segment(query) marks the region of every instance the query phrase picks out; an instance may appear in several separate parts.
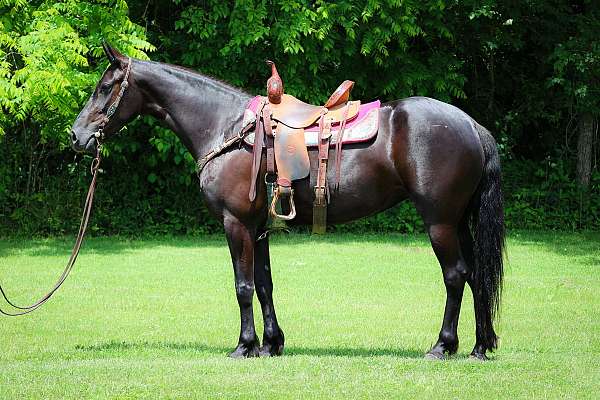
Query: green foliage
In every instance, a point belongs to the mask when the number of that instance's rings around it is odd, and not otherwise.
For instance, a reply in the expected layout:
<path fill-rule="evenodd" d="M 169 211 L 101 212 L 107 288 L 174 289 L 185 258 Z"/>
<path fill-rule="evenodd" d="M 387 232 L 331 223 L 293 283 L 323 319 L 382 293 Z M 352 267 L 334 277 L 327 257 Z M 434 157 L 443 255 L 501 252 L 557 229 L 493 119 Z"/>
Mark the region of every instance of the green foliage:
<path fill-rule="evenodd" d="M 563 96 L 566 100 L 567 104 L 572 105 L 576 112 L 590 113 L 598 116 L 600 107 L 600 39 L 598 35 L 600 31 L 600 8 L 592 5 L 592 1 L 585 1 L 582 7 L 586 8 L 585 12 L 580 13 L 573 21 L 577 35 L 568 37 L 556 45 L 549 59 L 553 63 L 554 73 L 549 83 L 550 87 L 557 86 L 561 89 Z"/>
<path fill-rule="evenodd" d="M 72 0 L 28 2 L 13 0 L 5 0 L 0 5 L 0 106 L 4 110 L 0 119 L 0 133 L 26 122 L 31 126 L 35 125 L 41 132 L 41 140 L 52 140 L 63 145 L 67 143 L 69 129 L 73 120 L 98 79 L 106 63 L 102 58 L 101 42 L 102 38 L 110 40 L 133 57 L 146 58 L 144 51 L 153 50 L 153 46 L 145 40 L 144 30 L 129 20 L 127 3 L 123 0 L 80 1 Z"/>
<path fill-rule="evenodd" d="M 214 232 L 218 230 L 217 221 L 209 216 L 200 199 L 197 186 L 192 183 L 193 175 L 183 175 L 181 166 L 161 159 L 160 155 L 153 153 L 153 144 L 144 141 L 144 135 L 128 131 L 133 136 L 129 139 L 135 146 L 113 146 L 110 156 L 104 158 L 97 190 L 90 232 L 96 235 L 119 234 L 131 235 L 176 233 L 181 234 Z M 34 134 L 29 132 L 18 136 L 7 135 L 0 145 L 0 174 L 3 178 L 0 182 L 0 237 L 17 234 L 28 236 L 67 234 L 76 231 L 85 194 L 91 178 L 89 170 L 89 159 L 73 155 L 70 150 L 61 150 L 53 143 L 42 144 Z"/>
<path fill-rule="evenodd" d="M 574 231 L 584 229 L 600 230 L 600 173 L 596 172 L 592 177 L 592 181 L 588 189 L 581 188 L 577 183 L 573 173 L 573 167 L 564 161 L 548 158 L 541 163 L 535 163 L 527 160 L 513 161 L 504 165 L 504 176 L 511 179 L 505 179 L 504 187 L 506 202 L 505 211 L 508 228 L 517 228 L 567 230 Z"/>
<path fill-rule="evenodd" d="M 462 70 L 469 77 L 464 87 L 468 99 L 457 101 L 459 105 L 481 123 L 491 129 L 505 147 L 505 155 L 517 155 L 537 161 L 569 146 L 579 116 L 584 111 L 600 117 L 600 106 L 598 93 L 600 89 L 599 40 L 600 9 L 594 1 L 571 2 L 559 0 L 532 2 L 510 2 L 468 0 L 459 2 L 452 8 L 456 15 L 452 29 L 459 45 L 456 50 L 467 68 Z"/>
<path fill-rule="evenodd" d="M 383 96 L 391 99 L 417 94 L 428 94 L 444 100 L 465 96 L 462 88 L 465 77 L 459 71 L 461 62 L 452 55 L 453 37 L 444 18 L 446 5 L 439 1 L 375 1 L 366 3 L 353 1 L 316 1 L 281 0 L 270 3 L 259 0 L 236 1 L 232 8 L 217 0 L 210 0 L 201 6 L 193 2 L 178 2 L 181 11 L 173 23 L 177 34 L 167 33 L 169 42 L 176 42 L 180 62 L 258 92 L 262 92 L 266 69 L 261 60 L 268 59 L 276 60 L 289 92 L 310 101 L 323 102 L 342 76 L 351 76 L 356 82 L 356 95 L 371 97 Z M 436 50 L 429 52 L 419 51 L 423 46 Z M 160 34 L 158 40 L 166 40 Z"/>
<path fill-rule="evenodd" d="M 559 0 L 541 2 L 375 0 L 367 1 L 240 0 L 235 2 L 182 0 L 0 0 L 0 233 L 49 234 L 74 231 L 80 200 L 88 182 L 87 161 L 66 148 L 69 128 L 106 65 L 100 44 L 103 37 L 127 54 L 141 59 L 157 47 L 153 59 L 191 67 L 257 94 L 262 93 L 268 72 L 263 60 L 276 60 L 288 92 L 311 102 L 323 102 L 343 78 L 356 80 L 353 98 L 392 100 L 412 95 L 425 95 L 455 103 L 492 131 L 497 138 L 503 161 L 508 226 L 562 229 L 599 229 L 599 179 L 596 165 L 591 187 L 583 192 L 574 182 L 577 117 L 582 113 L 600 116 L 599 39 L 600 9 L 590 0 L 575 3 Z M 212 231 L 220 229 L 201 204 L 194 173 L 194 161 L 177 138 L 155 120 L 145 117 L 130 124 L 126 131 L 108 143 L 100 192 L 106 187 L 108 197 L 99 196 L 94 219 L 96 233 L 118 233 Z M 412 205 L 403 204 L 374 217 L 335 229 L 342 231 L 421 231 L 423 225 Z"/>

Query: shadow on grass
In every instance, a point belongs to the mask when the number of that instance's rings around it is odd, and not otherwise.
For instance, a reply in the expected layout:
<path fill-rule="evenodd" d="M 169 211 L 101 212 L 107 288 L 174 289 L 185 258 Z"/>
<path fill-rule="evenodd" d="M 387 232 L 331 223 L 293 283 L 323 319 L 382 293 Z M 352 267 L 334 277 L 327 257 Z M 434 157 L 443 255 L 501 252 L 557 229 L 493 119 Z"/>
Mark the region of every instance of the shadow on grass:
<path fill-rule="evenodd" d="M 538 246 L 546 250 L 559 255 L 573 257 L 577 257 L 579 262 L 585 265 L 600 265 L 600 232 L 558 232 L 550 231 L 546 232 L 540 231 L 518 231 L 510 233 L 509 238 L 514 241 L 519 245 L 529 245 Z M 510 258 L 510 245 L 508 250 Z"/>
<path fill-rule="evenodd" d="M 81 251 L 82 255 L 89 254 L 108 255 L 129 253 L 141 250 L 149 250 L 159 247 L 190 248 L 226 248 L 225 238 L 216 235 L 201 237 L 177 237 L 134 239 L 124 238 L 117 236 L 110 237 L 90 238 L 85 239 Z M 74 238 L 65 238 L 22 240 L 18 239 L 8 239 L 0 240 L 0 256 L 22 255 L 29 257 L 64 256 L 68 258 L 72 249 Z"/>
<path fill-rule="evenodd" d="M 232 349 L 215 346 L 211 346 L 201 343 L 185 342 L 181 343 L 167 342 L 137 342 L 115 341 L 109 341 L 107 342 L 90 345 L 76 345 L 75 349 L 80 351 L 93 352 L 105 352 L 138 350 L 166 350 L 185 351 L 204 352 L 227 355 Z"/>
<path fill-rule="evenodd" d="M 115 341 L 108 341 L 108 342 L 89 345 L 76 345 L 75 349 L 80 351 L 89 352 L 112 352 L 125 351 L 158 350 L 189 351 L 227 356 L 234 348 L 227 348 L 219 346 L 213 346 L 201 343 L 189 342 L 178 343 L 168 342 L 137 342 Z M 336 347 L 292 347 L 285 348 L 284 356 L 304 356 L 327 357 L 348 357 L 352 358 L 363 357 L 375 357 L 388 356 L 402 358 L 409 358 L 422 359 L 424 356 L 424 352 L 412 349 L 390 348 L 358 348 Z"/>
<path fill-rule="evenodd" d="M 82 248 L 82 255 L 90 254 L 103 255 L 124 254 L 161 247 L 177 249 L 197 249 L 220 248 L 227 252 L 227 243 L 223 235 L 214 234 L 203 236 L 182 236 L 154 237 L 134 239 L 116 236 L 92 238 L 86 239 Z M 508 235 L 510 242 L 518 245 L 540 247 L 555 254 L 578 257 L 580 262 L 586 265 L 600 265 L 600 232 L 590 232 L 576 233 L 572 232 L 514 231 Z M 286 247 L 301 245 L 310 246 L 320 244 L 331 246 L 343 246 L 361 251 L 360 243 L 404 246 L 431 247 L 425 234 L 367 233 L 360 234 L 348 233 L 333 233 L 325 235 L 313 235 L 302 233 L 288 233 L 279 232 L 271 235 L 271 245 L 275 247 L 282 246 Z M 73 243 L 73 238 L 31 239 L 0 239 L 0 256 L 22 255 L 30 257 L 63 256 L 68 257 Z M 511 243 L 506 249 L 510 260 Z"/>
<path fill-rule="evenodd" d="M 300 355 L 321 357 L 325 356 L 348 357 L 372 357 L 389 356 L 401 358 L 415 358 L 422 359 L 424 356 L 424 352 L 412 349 L 392 348 L 344 348 L 332 347 L 328 348 L 314 347 L 290 347 L 285 349 L 285 355 L 290 356 Z"/>
<path fill-rule="evenodd" d="M 227 249 L 227 243 L 224 235 L 215 234 L 203 236 L 185 236 L 179 237 L 173 236 L 157 238 L 156 237 L 136 239 L 125 238 L 117 236 L 109 237 L 89 238 L 85 240 L 81 252 L 82 256 L 89 253 L 101 255 L 122 254 L 142 250 L 150 250 L 156 247 L 188 248 L 192 249 L 217 248 Z M 386 234 L 360 234 L 336 233 L 318 236 L 300 233 L 287 233 L 279 232 L 271 235 L 271 246 L 280 246 L 311 245 L 321 243 L 334 246 L 348 246 L 352 247 L 361 243 L 373 243 L 388 244 L 393 241 L 399 245 L 428 245 L 428 241 L 424 235 Z M 74 238 L 61 238 L 24 240 L 20 239 L 0 239 L 0 256 L 22 255 L 30 257 L 61 256 L 69 257 Z"/>

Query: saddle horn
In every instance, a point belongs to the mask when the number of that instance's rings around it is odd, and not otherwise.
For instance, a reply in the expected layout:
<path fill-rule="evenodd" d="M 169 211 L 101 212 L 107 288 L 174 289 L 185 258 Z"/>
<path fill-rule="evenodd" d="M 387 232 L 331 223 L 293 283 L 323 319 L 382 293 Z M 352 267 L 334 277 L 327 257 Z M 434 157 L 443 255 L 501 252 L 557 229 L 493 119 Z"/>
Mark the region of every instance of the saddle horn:
<path fill-rule="evenodd" d="M 272 76 L 267 80 L 267 93 L 269 101 L 274 104 L 281 104 L 281 98 L 284 92 L 282 79 L 279 75 L 274 62 L 269 60 L 266 60 L 267 65 L 271 67 Z"/>

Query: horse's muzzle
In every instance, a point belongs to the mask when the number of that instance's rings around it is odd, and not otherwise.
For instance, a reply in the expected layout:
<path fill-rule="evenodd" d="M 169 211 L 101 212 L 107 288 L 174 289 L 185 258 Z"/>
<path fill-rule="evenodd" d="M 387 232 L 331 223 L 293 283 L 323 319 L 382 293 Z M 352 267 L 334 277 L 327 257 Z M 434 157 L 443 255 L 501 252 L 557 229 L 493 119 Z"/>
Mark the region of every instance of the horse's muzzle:
<path fill-rule="evenodd" d="M 84 152 L 90 154 L 95 154 L 98 144 L 98 142 L 94 134 L 90 134 L 85 140 L 81 140 L 73 130 L 71 130 L 71 146 L 73 150 L 80 153 Z"/>

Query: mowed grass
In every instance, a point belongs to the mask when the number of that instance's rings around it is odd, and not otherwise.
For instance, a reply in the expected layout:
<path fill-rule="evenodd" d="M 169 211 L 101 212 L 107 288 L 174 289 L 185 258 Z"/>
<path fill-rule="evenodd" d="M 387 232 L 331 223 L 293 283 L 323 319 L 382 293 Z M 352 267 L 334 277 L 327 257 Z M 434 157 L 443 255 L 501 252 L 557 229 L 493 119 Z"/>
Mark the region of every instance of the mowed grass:
<path fill-rule="evenodd" d="M 509 236 L 504 297 L 497 330 L 501 338 L 500 347 L 485 364 L 467 358 L 474 343 L 474 323 L 471 293 L 466 290 L 459 330 L 461 346 L 457 355 L 443 362 L 423 360 L 422 356 L 436 340 L 446 298 L 440 270 L 426 236 L 382 235 L 275 235 L 270 246 L 278 317 L 287 337 L 284 357 L 236 360 L 225 357 L 237 344 L 239 321 L 230 257 L 223 236 L 137 240 L 117 238 L 88 239 L 71 276 L 53 299 L 39 310 L 26 317 L 0 319 L 0 399 L 43 398 L 261 398 L 533 398 L 598 398 L 600 391 L 600 234 L 588 234 L 519 232 Z M 50 288 L 65 263 L 71 242 L 67 240 L 0 241 L 0 282 L 19 303 L 27 303 Z M 256 300 L 255 317 L 258 333 L 262 338 L 262 317 Z"/>

